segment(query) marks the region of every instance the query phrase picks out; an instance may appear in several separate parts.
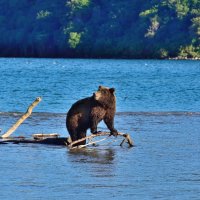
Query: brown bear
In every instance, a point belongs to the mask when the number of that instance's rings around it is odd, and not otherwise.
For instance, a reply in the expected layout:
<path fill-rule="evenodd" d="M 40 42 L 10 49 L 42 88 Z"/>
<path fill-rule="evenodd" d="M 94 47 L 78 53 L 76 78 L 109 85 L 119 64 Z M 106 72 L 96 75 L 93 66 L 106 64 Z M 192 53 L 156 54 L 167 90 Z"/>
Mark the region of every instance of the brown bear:
<path fill-rule="evenodd" d="M 99 86 L 99 89 L 90 97 L 82 99 L 73 104 L 67 114 L 66 123 L 67 128 L 73 142 L 74 141 L 80 139 L 87 136 L 86 135 L 87 129 L 91 128 L 91 133 L 93 134 L 97 133 L 97 126 L 100 121 L 103 120 L 111 132 L 112 135 L 117 136 L 118 132 L 117 131 L 114 127 L 114 118 L 116 110 L 116 100 L 115 93 L 114 95 L 115 89 L 113 88 L 109 88 L 101 86 Z M 81 145 L 86 143 L 86 141 L 84 141 L 76 145 Z"/>

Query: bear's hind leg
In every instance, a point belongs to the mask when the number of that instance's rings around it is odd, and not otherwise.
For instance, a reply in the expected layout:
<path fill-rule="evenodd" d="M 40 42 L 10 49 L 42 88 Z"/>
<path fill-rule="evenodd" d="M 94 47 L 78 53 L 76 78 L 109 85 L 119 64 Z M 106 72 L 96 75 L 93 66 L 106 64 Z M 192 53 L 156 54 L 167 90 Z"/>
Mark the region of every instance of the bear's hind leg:
<path fill-rule="evenodd" d="M 78 135 L 77 130 L 72 129 L 68 129 L 68 131 L 72 141 L 76 141 L 78 139 Z"/>
<path fill-rule="evenodd" d="M 74 142 L 75 141 L 83 138 L 86 137 L 86 131 L 84 130 L 79 130 L 75 129 L 77 130 L 70 130 L 68 131 L 70 135 L 72 141 Z M 86 144 L 86 140 L 85 140 L 83 141 L 82 141 L 72 146 L 85 145 Z"/>
<path fill-rule="evenodd" d="M 82 131 L 84 130 L 82 130 L 78 132 L 78 136 L 77 140 L 80 139 L 84 138 L 85 136 L 86 138 L 86 130 Z M 86 144 L 86 140 L 83 141 L 78 143 L 77 145 L 85 145 Z"/>

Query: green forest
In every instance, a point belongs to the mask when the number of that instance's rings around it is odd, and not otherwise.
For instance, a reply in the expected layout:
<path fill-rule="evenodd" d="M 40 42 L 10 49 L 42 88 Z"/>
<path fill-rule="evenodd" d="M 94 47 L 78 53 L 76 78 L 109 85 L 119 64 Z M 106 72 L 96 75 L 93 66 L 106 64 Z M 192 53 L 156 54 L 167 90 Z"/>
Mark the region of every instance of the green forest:
<path fill-rule="evenodd" d="M 154 58 L 162 59 L 169 58 L 176 58 L 185 59 L 189 58 L 200 59 L 200 0 L 102 0 L 19 0 L 0 0 L 0 57 L 53 57 L 76 58 L 135 58 L 139 59 Z"/>

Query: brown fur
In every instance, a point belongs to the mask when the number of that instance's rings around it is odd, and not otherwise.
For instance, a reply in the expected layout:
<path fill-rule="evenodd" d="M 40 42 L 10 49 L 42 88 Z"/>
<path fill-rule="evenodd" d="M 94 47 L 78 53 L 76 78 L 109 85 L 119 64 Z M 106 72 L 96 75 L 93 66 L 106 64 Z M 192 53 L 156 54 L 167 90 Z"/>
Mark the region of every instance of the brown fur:
<path fill-rule="evenodd" d="M 114 118 L 116 110 L 116 99 L 114 93 L 115 89 L 113 88 L 108 88 L 100 86 L 99 87 L 98 91 L 93 94 L 93 96 L 83 99 L 80 100 L 73 104 L 67 114 L 66 123 L 67 128 L 73 142 L 74 141 L 80 139 L 86 136 L 87 129 L 91 128 L 91 132 L 94 134 L 97 133 L 97 126 L 100 121 L 103 120 L 113 135 L 117 135 L 117 131 L 114 127 Z M 87 142 L 85 141 L 84 141 L 80 144 L 84 144 Z"/>

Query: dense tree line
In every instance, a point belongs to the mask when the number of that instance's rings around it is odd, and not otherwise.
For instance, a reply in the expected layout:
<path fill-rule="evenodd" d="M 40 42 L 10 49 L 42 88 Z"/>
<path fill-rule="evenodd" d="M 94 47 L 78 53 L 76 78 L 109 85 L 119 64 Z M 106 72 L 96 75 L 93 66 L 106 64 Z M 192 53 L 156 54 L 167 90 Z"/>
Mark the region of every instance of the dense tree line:
<path fill-rule="evenodd" d="M 51 0 L 53 1 L 45 0 L 1 0 L 0 5 L 0 56 L 45 57 L 77 57 L 118 58 L 166 58 L 170 57 L 193 58 L 200 58 L 200 0 L 194 0 L 121 0 Z"/>

